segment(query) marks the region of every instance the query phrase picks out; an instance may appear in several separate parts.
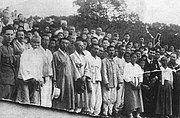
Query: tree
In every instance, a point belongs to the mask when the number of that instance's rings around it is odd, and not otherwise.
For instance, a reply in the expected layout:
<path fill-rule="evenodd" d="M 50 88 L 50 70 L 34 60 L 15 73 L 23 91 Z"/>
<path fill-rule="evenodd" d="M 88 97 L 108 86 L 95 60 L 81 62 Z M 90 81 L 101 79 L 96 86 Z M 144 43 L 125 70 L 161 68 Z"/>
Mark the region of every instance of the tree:
<path fill-rule="evenodd" d="M 132 22 L 140 20 L 139 19 L 138 15 L 134 13 L 130 13 L 130 14 L 126 12 L 127 6 L 126 2 L 123 0 L 77 0 L 73 3 L 78 6 L 79 6 L 78 12 L 78 16 L 80 17 L 83 22 L 82 26 L 85 27 L 102 27 L 105 31 L 112 27 L 113 23 L 117 23 L 119 21 L 128 21 Z"/>

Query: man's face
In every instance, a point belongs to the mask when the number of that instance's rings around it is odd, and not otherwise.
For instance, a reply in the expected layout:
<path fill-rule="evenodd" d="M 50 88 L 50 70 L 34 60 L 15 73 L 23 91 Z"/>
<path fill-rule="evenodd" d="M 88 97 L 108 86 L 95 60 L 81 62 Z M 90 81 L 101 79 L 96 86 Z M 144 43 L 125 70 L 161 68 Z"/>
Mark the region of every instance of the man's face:
<path fill-rule="evenodd" d="M 14 24 L 14 29 L 17 30 L 19 26 L 18 24 Z"/>
<path fill-rule="evenodd" d="M 6 30 L 5 35 L 4 33 L 3 40 L 7 43 L 11 43 L 14 37 L 14 31 L 12 30 Z"/>
<path fill-rule="evenodd" d="M 42 46 L 46 48 L 48 48 L 50 40 L 48 36 L 43 36 L 42 39 Z"/>
<path fill-rule="evenodd" d="M 19 19 L 20 21 L 24 21 L 24 17 L 21 13 L 21 15 L 19 15 Z"/>
<path fill-rule="evenodd" d="M 177 55 L 175 54 L 171 54 L 170 59 L 171 62 L 176 62 L 177 58 Z"/>
<path fill-rule="evenodd" d="M 60 44 L 60 48 L 64 51 L 67 51 L 68 47 L 70 42 L 68 40 L 62 39 L 64 40 L 61 40 Z"/>
<path fill-rule="evenodd" d="M 140 57 L 142 56 L 140 51 L 137 51 L 136 54 L 138 59 L 142 58 Z"/>
<path fill-rule="evenodd" d="M 74 31 L 75 33 L 75 27 L 71 27 L 70 30 L 71 35 Z"/>
<path fill-rule="evenodd" d="M 170 49 L 168 49 L 172 52 L 174 52 L 174 46 L 170 46 Z"/>
<path fill-rule="evenodd" d="M 148 45 L 149 48 L 152 48 L 153 46 L 152 42 L 149 42 Z"/>
<path fill-rule="evenodd" d="M 4 18 L 8 17 L 9 19 L 10 15 L 10 14 L 8 10 L 4 10 L 3 13 L 3 17 L 6 17 Z"/>
<path fill-rule="evenodd" d="M 131 57 L 131 61 L 132 63 L 136 63 L 137 61 L 137 55 L 135 54 L 134 53 Z"/>
<path fill-rule="evenodd" d="M 84 46 L 84 50 L 86 50 L 87 46 L 87 42 L 83 42 Z"/>
<path fill-rule="evenodd" d="M 91 34 L 95 34 L 96 32 L 96 30 L 91 30 Z"/>
<path fill-rule="evenodd" d="M 126 52 L 130 53 L 131 55 L 131 48 L 126 48 Z"/>
<path fill-rule="evenodd" d="M 55 47 L 56 45 L 56 41 L 51 41 L 50 43 L 50 47 Z"/>
<path fill-rule="evenodd" d="M 97 31 L 96 31 L 98 35 L 101 35 L 102 31 L 102 29 L 101 28 L 97 28 Z"/>
<path fill-rule="evenodd" d="M 64 38 L 64 35 L 61 33 L 58 34 L 58 39 Z"/>
<path fill-rule="evenodd" d="M 77 36 L 81 36 L 81 32 L 79 31 L 77 31 Z"/>
<path fill-rule="evenodd" d="M 84 28 L 83 31 L 83 33 L 88 34 L 89 32 L 90 31 L 86 28 Z"/>
<path fill-rule="evenodd" d="M 98 44 L 98 40 L 96 39 L 92 39 L 92 42 L 90 43 L 94 44 Z"/>
<path fill-rule="evenodd" d="M 161 62 L 163 67 L 167 66 L 167 58 L 166 57 L 162 57 Z"/>
<path fill-rule="evenodd" d="M 151 50 L 150 49 L 148 55 L 149 59 L 151 59 L 155 57 L 155 51 Z"/>
<path fill-rule="evenodd" d="M 139 46 L 139 44 L 138 43 L 134 43 L 134 48 L 138 48 Z"/>
<path fill-rule="evenodd" d="M 110 44 L 108 40 L 104 40 L 102 44 L 102 46 L 104 49 L 108 49 L 107 48 Z"/>
<path fill-rule="evenodd" d="M 107 36 L 110 40 L 112 37 L 113 36 L 109 33 L 108 32 Z"/>
<path fill-rule="evenodd" d="M 45 31 L 48 32 L 50 31 L 50 29 L 47 25 L 47 27 L 45 27 Z"/>
<path fill-rule="evenodd" d="M 116 48 L 112 47 L 108 49 L 108 55 L 109 57 L 113 57 L 115 53 L 115 49 Z"/>
<path fill-rule="evenodd" d="M 69 42 L 74 42 L 72 43 L 76 42 L 76 36 L 71 35 L 69 40 L 71 41 Z"/>
<path fill-rule="evenodd" d="M 41 44 L 41 39 L 39 38 L 32 38 L 31 41 L 31 45 L 33 49 L 39 48 Z"/>
<path fill-rule="evenodd" d="M 99 53 L 99 46 L 98 45 L 94 45 L 91 52 L 94 56 L 97 56 Z"/>
<path fill-rule="evenodd" d="M 27 35 L 27 36 L 30 40 L 32 37 L 32 33 L 28 32 Z"/>
<path fill-rule="evenodd" d="M 156 52 L 155 55 L 156 60 L 158 60 L 160 57 L 160 53 L 158 52 Z"/>
<path fill-rule="evenodd" d="M 82 39 L 86 40 L 87 39 L 87 35 L 86 34 L 82 34 Z"/>
<path fill-rule="evenodd" d="M 52 37 L 52 33 L 48 33 L 46 34 L 50 37 Z"/>
<path fill-rule="evenodd" d="M 82 52 L 84 48 L 84 45 L 82 41 L 77 41 L 76 44 L 76 49 L 78 52 Z"/>
<path fill-rule="evenodd" d="M 123 56 L 126 50 L 126 48 L 122 46 L 120 46 L 119 49 L 119 55 Z"/>
<path fill-rule="evenodd" d="M 130 36 L 131 35 L 127 34 L 124 36 L 124 40 L 127 42 L 129 42 Z"/>
<path fill-rule="evenodd" d="M 141 43 L 144 43 L 144 38 L 142 37 L 139 39 Z"/>
<path fill-rule="evenodd" d="M 23 42 L 23 41 L 25 37 L 24 32 L 22 31 L 18 31 L 17 34 L 17 38 L 19 42 Z"/>
<path fill-rule="evenodd" d="M 131 59 L 130 58 L 130 54 L 126 54 L 125 53 L 124 58 L 127 63 L 129 63 Z"/>
<path fill-rule="evenodd" d="M 67 38 L 69 36 L 69 32 L 67 31 L 62 32 L 64 33 L 64 37 Z"/>

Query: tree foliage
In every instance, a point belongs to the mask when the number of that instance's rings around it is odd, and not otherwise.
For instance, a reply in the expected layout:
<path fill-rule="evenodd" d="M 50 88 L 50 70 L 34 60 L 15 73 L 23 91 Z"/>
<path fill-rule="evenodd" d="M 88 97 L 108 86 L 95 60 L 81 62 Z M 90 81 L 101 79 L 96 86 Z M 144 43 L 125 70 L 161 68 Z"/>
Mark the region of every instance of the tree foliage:
<path fill-rule="evenodd" d="M 137 14 L 133 13 L 127 13 L 127 5 L 125 1 L 123 0 L 77 0 L 73 3 L 78 6 L 79 6 L 78 12 L 78 16 L 80 17 L 83 22 L 82 26 L 88 27 L 87 26 L 99 27 L 103 27 L 103 29 L 108 30 L 111 26 L 112 24 L 121 21 L 134 22 L 139 21 L 139 18 Z"/>
<path fill-rule="evenodd" d="M 77 30 L 81 30 L 86 27 L 86 28 L 91 29 L 95 29 L 98 27 L 102 27 L 104 32 L 114 33 L 118 33 L 120 34 L 120 38 L 122 38 L 124 33 L 128 32 L 131 36 L 131 41 L 137 41 L 141 35 L 145 37 L 145 42 L 152 41 L 151 37 L 147 34 L 146 29 L 147 25 L 149 27 L 148 29 L 151 34 L 155 37 L 157 33 L 161 33 L 161 45 L 170 44 L 168 45 L 173 45 L 177 48 L 180 48 L 180 26 L 173 24 L 168 25 L 163 23 L 158 23 L 158 22 L 150 24 L 144 23 L 140 20 L 138 15 L 137 14 L 132 12 L 130 13 L 127 12 L 127 5 L 124 0 L 75 0 L 73 5 L 79 6 L 78 13 L 77 15 L 67 16 L 50 16 L 43 19 L 40 23 L 41 26 L 46 26 L 47 24 L 45 19 L 49 18 L 54 19 L 54 24 L 56 24 L 56 26 L 60 26 L 60 21 L 62 20 L 66 20 L 70 26 L 75 26 Z M 39 17 L 35 15 L 34 19 L 39 19 Z"/>

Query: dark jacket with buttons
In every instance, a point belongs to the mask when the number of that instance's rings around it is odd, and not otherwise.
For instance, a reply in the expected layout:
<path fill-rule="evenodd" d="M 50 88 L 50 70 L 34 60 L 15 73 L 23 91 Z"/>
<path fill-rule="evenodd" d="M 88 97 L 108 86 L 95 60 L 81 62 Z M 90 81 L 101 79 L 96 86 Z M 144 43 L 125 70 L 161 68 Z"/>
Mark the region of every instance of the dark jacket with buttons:
<path fill-rule="evenodd" d="M 15 58 L 13 48 L 12 49 L 11 45 L 2 45 L 0 48 L 0 84 L 7 85 L 15 85 L 15 72 L 16 74 L 15 69 Z"/>

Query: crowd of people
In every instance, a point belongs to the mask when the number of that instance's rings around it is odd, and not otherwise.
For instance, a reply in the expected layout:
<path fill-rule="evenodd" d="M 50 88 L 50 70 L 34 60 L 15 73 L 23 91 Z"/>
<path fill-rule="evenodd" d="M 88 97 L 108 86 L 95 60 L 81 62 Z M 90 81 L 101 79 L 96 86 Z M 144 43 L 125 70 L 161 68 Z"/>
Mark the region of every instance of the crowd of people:
<path fill-rule="evenodd" d="M 141 118 L 141 113 L 149 116 L 156 115 L 163 117 L 169 117 L 171 116 L 180 117 L 180 58 L 179 60 L 180 51 L 175 49 L 172 45 L 160 45 L 154 46 L 153 39 L 145 43 L 145 38 L 141 35 L 137 41 L 132 42 L 130 34 L 128 33 L 123 34 L 123 39 L 118 38 L 120 34 L 116 33 L 111 34 L 103 31 L 101 27 L 94 29 L 85 28 L 82 30 L 77 29 L 73 26 L 68 26 L 66 21 L 62 22 L 60 27 L 50 24 L 43 28 L 41 30 L 38 24 L 31 24 L 31 27 L 24 19 L 23 14 L 20 14 L 12 20 L 8 9 L 4 9 L 1 21 L 1 29 L 0 64 L 0 98 L 12 100 L 20 103 L 38 105 L 46 107 L 51 107 L 57 109 L 62 109 L 70 112 L 83 113 L 89 114 L 95 116 L 101 115 L 105 117 L 122 113 L 126 115 L 130 118 Z"/>

